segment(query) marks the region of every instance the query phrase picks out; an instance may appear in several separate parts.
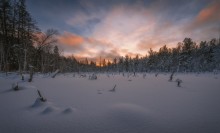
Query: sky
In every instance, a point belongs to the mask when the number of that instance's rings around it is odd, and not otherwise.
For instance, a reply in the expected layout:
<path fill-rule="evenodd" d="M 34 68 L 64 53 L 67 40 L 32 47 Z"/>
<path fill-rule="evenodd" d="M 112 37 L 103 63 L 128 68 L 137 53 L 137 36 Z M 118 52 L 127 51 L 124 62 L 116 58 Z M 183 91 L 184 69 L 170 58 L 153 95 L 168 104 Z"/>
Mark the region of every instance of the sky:
<path fill-rule="evenodd" d="M 189 37 L 193 39 L 193 41 L 198 42 L 205 40 L 209 41 L 213 38 L 219 38 L 220 20 L 220 0 L 26 0 L 28 10 L 32 16 L 37 22 L 37 24 L 42 31 L 52 28 L 58 30 L 60 34 L 57 37 L 58 41 L 57 44 L 62 51 L 63 55 L 73 55 L 77 57 L 92 59 L 99 58 L 100 56 L 107 59 L 128 55 L 133 57 L 137 55 L 146 56 L 150 48 L 157 50 L 164 45 L 166 45 L 171 48 L 176 46 L 178 42 L 182 42 L 184 38 Z"/>

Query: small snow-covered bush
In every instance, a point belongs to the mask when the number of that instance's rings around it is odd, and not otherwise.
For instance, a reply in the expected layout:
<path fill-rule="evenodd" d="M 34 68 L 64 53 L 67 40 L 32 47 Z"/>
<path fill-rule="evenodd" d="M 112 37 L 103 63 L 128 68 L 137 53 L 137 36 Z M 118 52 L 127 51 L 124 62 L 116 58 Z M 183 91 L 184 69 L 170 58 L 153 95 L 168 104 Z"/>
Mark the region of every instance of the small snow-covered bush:
<path fill-rule="evenodd" d="M 170 76 L 169 81 L 172 81 L 173 79 L 174 72 L 172 72 L 172 74 Z"/>
<path fill-rule="evenodd" d="M 86 78 L 86 74 L 82 74 L 81 73 L 80 78 Z"/>
<path fill-rule="evenodd" d="M 12 88 L 14 91 L 18 91 L 19 90 L 18 83 L 17 81 L 16 83 L 14 83 L 12 84 Z"/>
<path fill-rule="evenodd" d="M 32 82 L 33 78 L 34 71 L 33 70 L 33 66 L 31 65 L 29 66 L 30 70 L 30 76 L 28 80 L 28 82 Z"/>
<path fill-rule="evenodd" d="M 54 73 L 53 72 L 51 77 L 53 78 L 57 77 L 56 76 L 60 71 L 58 68 Z"/>
<path fill-rule="evenodd" d="M 24 81 L 24 75 L 22 73 L 21 76 L 22 81 Z"/>
<path fill-rule="evenodd" d="M 179 87 L 181 87 L 182 80 L 180 79 L 176 79 L 177 85 Z"/>
<path fill-rule="evenodd" d="M 214 75 L 217 75 L 218 74 L 218 70 L 214 69 L 216 70 L 213 70 Z"/>
<path fill-rule="evenodd" d="M 89 79 L 92 80 L 97 80 L 97 76 L 95 74 L 91 74 L 93 75 L 89 76 Z"/>

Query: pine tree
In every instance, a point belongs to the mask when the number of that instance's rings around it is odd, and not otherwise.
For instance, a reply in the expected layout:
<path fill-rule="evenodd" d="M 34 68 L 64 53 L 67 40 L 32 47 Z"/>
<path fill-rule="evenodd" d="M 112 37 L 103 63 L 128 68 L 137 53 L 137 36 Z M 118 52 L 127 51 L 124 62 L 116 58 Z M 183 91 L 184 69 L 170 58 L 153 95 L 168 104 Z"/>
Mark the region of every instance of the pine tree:
<path fill-rule="evenodd" d="M 3 70 L 8 71 L 9 65 L 10 54 L 12 46 L 11 40 L 12 26 L 12 9 L 11 4 L 9 0 L 1 0 L 0 3 L 0 42 L 1 62 L 1 66 L 0 70 L 5 69 Z"/>
<path fill-rule="evenodd" d="M 129 70 L 129 56 L 127 55 L 126 54 L 124 63 L 125 69 L 125 71 L 128 72 Z"/>

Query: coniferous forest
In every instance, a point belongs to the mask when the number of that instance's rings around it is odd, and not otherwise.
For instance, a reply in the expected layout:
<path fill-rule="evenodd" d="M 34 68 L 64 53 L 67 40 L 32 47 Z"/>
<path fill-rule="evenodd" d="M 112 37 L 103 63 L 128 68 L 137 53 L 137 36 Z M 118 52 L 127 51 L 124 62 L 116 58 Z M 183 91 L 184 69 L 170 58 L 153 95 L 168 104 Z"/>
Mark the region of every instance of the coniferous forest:
<path fill-rule="evenodd" d="M 169 48 L 165 45 L 157 51 L 149 50 L 145 57 L 139 57 L 138 55 L 134 58 L 132 58 L 127 55 L 124 57 L 116 57 L 110 61 L 102 58 L 98 62 L 90 61 L 86 58 L 83 60 L 78 60 L 73 56 L 64 56 L 60 54 L 61 52 L 56 44 L 57 42 L 56 36 L 59 35 L 58 31 L 54 29 L 49 29 L 43 32 L 38 28 L 37 23 L 28 11 L 24 0 L 13 1 L 11 0 L 1 0 L 0 3 L 0 71 L 8 72 L 13 71 L 26 72 L 33 68 L 35 72 L 40 72 L 45 73 L 54 71 L 58 69 L 62 72 L 89 72 L 93 71 L 106 72 L 157 72 L 202 72 L 218 70 L 220 69 L 220 38 L 214 38 L 211 40 L 202 41 L 199 43 L 194 42 L 192 38 L 186 38 L 181 42 L 178 43 L 175 48 Z"/>

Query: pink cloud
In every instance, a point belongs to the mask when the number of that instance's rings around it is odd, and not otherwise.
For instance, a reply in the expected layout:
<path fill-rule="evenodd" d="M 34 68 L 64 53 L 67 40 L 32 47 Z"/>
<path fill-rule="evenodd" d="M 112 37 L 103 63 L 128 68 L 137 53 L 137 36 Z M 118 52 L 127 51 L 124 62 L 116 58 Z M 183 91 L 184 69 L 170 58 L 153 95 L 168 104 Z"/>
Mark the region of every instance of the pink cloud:
<path fill-rule="evenodd" d="M 68 32 L 64 32 L 64 34 L 60 35 L 58 38 L 59 42 L 59 46 L 64 49 L 66 54 L 64 55 L 68 56 L 74 54 L 74 56 L 78 58 L 79 59 L 87 58 L 93 60 L 96 58 L 100 58 L 98 57 L 101 56 L 104 58 L 109 59 L 109 60 L 120 56 L 118 49 L 116 49 L 112 43 L 104 39 L 100 39 L 92 38 L 85 37 Z"/>
<path fill-rule="evenodd" d="M 217 23 L 217 22 L 220 23 L 220 2 L 214 2 L 212 3 L 204 8 L 204 9 L 201 10 L 191 23 L 187 26 L 185 30 L 188 31 L 199 29 L 209 26 L 209 25 Z"/>
<path fill-rule="evenodd" d="M 220 20 L 220 2 L 216 2 L 214 3 L 213 3 L 205 8 L 199 12 L 198 16 L 196 17 L 195 24 L 203 24 L 215 21 Z"/>
<path fill-rule="evenodd" d="M 74 52 L 77 56 L 93 58 L 99 58 L 99 56 L 103 56 L 103 58 L 108 58 L 110 57 L 130 55 L 131 56 L 136 56 L 137 54 L 146 55 L 148 50 L 151 48 L 157 50 L 164 45 L 166 45 L 169 47 L 175 47 L 177 43 L 182 41 L 186 37 L 190 37 L 194 40 L 199 41 L 204 40 L 204 35 L 208 41 L 208 39 L 214 35 L 212 34 L 208 34 L 212 32 L 217 33 L 215 29 L 212 24 L 220 21 L 220 2 L 215 2 L 207 6 L 199 12 L 193 20 L 189 17 L 184 17 L 177 21 L 168 20 L 166 17 L 165 19 L 162 12 L 161 14 L 160 4 L 153 5 L 148 8 L 143 7 L 139 4 L 131 5 L 118 5 L 114 7 L 110 10 L 102 17 L 102 13 L 98 14 L 91 14 L 91 16 L 84 14 L 77 14 L 78 16 L 73 19 L 69 19 L 68 23 L 72 25 L 84 25 L 88 20 L 96 18 L 100 15 L 101 17 L 99 24 L 95 26 L 92 32 L 90 37 L 83 37 L 78 35 L 72 34 L 74 35 L 68 34 L 63 36 L 63 41 L 61 38 L 61 42 L 66 44 L 69 46 L 74 46 L 82 48 Z M 199 29 L 200 32 L 196 31 Z M 171 16 L 167 16 L 168 18 Z"/>
<path fill-rule="evenodd" d="M 77 47 L 82 44 L 84 43 L 84 38 L 78 35 L 67 32 L 64 32 L 64 34 L 58 37 L 59 44 L 60 43 L 66 45 L 71 45 L 69 46 Z"/>

